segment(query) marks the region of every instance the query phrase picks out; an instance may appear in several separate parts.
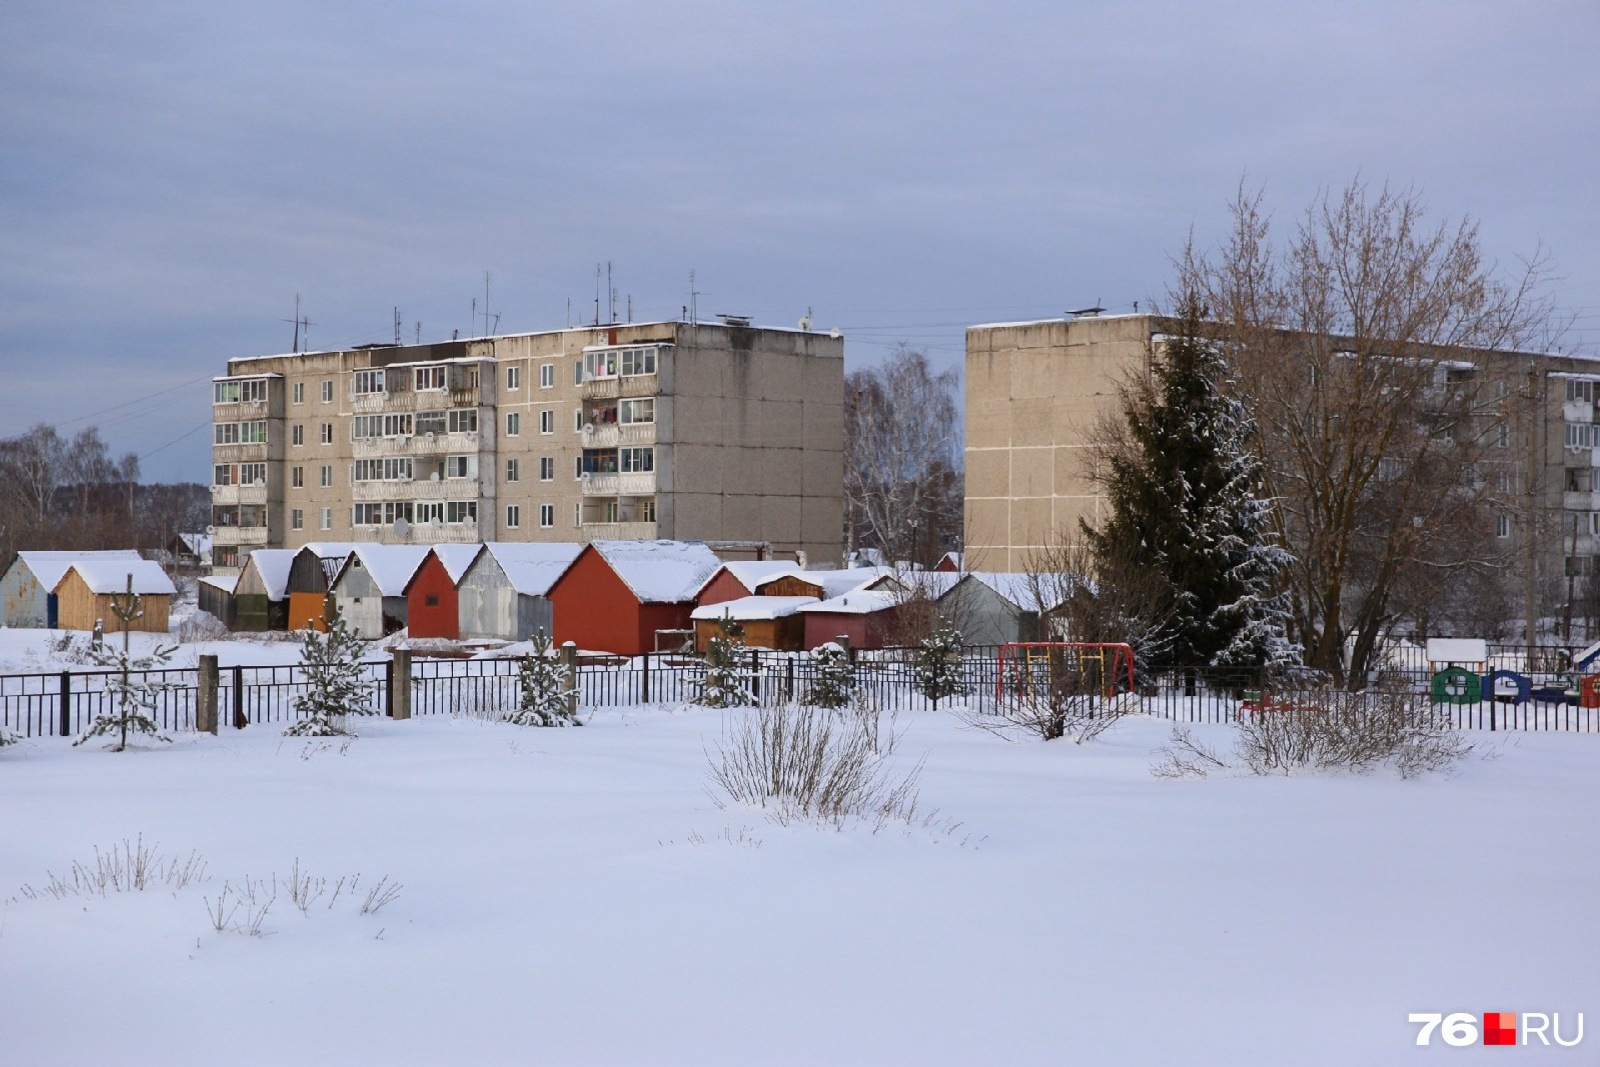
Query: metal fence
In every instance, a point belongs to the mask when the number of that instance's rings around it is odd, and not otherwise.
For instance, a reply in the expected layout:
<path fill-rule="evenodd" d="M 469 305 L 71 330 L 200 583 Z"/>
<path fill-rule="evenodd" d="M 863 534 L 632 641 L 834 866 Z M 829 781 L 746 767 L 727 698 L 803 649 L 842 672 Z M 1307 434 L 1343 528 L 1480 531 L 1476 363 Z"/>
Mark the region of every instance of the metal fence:
<path fill-rule="evenodd" d="M 396 680 L 394 660 L 373 660 L 361 664 L 368 709 L 377 714 L 392 713 L 396 684 L 407 685 L 412 715 L 463 714 L 494 718 L 518 705 L 519 660 L 412 658 L 407 677 Z M 1278 707 L 1326 704 L 1328 691 L 1303 682 L 1271 686 L 1253 671 L 1228 675 L 1193 668 L 1140 678 L 1137 708 L 1142 713 L 1181 722 L 1227 722 L 1264 700 Z M 0 729 L 26 737 L 79 735 L 98 716 L 111 710 L 115 695 L 106 684 L 113 670 L 76 671 L 0 675 Z M 594 709 L 691 702 L 698 696 L 706 668 L 700 660 L 679 655 L 657 654 L 631 659 L 578 663 L 576 670 L 580 706 Z M 217 675 L 217 704 L 221 725 L 237 727 L 288 722 L 298 717 L 294 701 L 310 687 L 299 665 L 224 667 Z M 1439 703 L 1432 706 L 1440 725 L 1472 729 L 1600 732 L 1600 709 L 1576 706 L 1575 699 L 1552 699 L 1560 684 L 1544 686 L 1543 698 L 1514 702 Z M 998 715 L 1009 704 L 1048 691 L 1049 677 L 1002 674 L 997 647 L 968 648 L 959 662 L 962 694 L 943 703 L 960 703 L 977 714 Z M 934 709 L 934 702 L 917 688 L 914 649 L 859 652 L 851 664 L 856 692 L 880 708 L 911 712 Z M 754 703 L 763 705 L 804 700 L 817 679 L 817 663 L 807 654 L 748 650 L 740 656 L 739 676 Z M 133 672 L 136 679 L 158 683 L 156 721 L 163 732 L 194 730 L 200 679 L 194 668 Z M 1430 673 L 1426 664 L 1408 669 L 1390 667 L 1385 682 L 1424 696 L 1429 692 Z"/>

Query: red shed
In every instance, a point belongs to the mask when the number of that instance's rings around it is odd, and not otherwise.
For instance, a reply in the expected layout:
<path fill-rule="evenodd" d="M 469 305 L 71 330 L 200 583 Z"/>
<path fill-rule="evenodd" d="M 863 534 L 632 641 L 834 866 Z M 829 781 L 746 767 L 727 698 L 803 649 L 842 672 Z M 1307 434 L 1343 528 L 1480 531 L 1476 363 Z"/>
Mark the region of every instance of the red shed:
<path fill-rule="evenodd" d="M 440 638 L 455 640 L 459 638 L 459 609 L 457 588 L 461 578 L 482 550 L 482 545 L 457 543 L 435 545 L 406 586 L 409 636 L 415 638 Z"/>
<path fill-rule="evenodd" d="M 704 544 L 673 541 L 596 541 L 587 546 L 549 590 L 556 644 L 573 641 L 580 649 L 634 655 L 656 650 L 656 630 L 688 630 L 695 597 L 722 563 Z"/>
<path fill-rule="evenodd" d="M 765 560 L 761 561 L 735 561 L 723 564 L 699 592 L 695 599 L 698 606 L 718 604 L 755 595 L 757 586 L 780 576 L 800 569 L 797 563 L 790 561 Z"/>
<path fill-rule="evenodd" d="M 800 608 L 797 612 L 804 616 L 804 648 L 811 649 L 842 636 L 848 637 L 851 647 L 861 649 L 876 649 L 884 646 L 883 635 L 893 628 L 898 594 L 891 590 L 858 588 L 840 596 Z"/>

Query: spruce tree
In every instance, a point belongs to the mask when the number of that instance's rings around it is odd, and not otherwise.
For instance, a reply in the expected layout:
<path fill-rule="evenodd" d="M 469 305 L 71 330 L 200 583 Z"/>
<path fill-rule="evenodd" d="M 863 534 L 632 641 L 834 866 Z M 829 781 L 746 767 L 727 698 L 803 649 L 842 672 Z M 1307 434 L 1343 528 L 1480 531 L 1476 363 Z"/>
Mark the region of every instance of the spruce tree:
<path fill-rule="evenodd" d="M 827 642 L 812 650 L 813 674 L 804 698 L 804 703 L 811 706 L 832 709 L 844 707 L 849 703 L 855 685 L 854 672 L 849 661 L 848 652 L 836 642 Z"/>
<path fill-rule="evenodd" d="M 302 636 L 301 665 L 308 687 L 292 701 L 296 711 L 304 717 L 290 726 L 284 733 L 291 736 L 335 736 L 349 734 L 345 719 L 351 715 L 376 714 L 367 699 L 368 688 L 362 677 L 362 658 L 365 648 L 361 639 L 330 609 L 326 615 L 327 631 L 324 635 L 308 624 Z"/>
<path fill-rule="evenodd" d="M 932 634 L 921 642 L 917 650 L 914 671 L 914 686 L 919 692 L 928 697 L 936 709 L 941 698 L 963 694 L 965 688 L 961 660 L 962 639 L 960 633 L 948 619 L 940 619 Z"/>
<path fill-rule="evenodd" d="M 1270 538 L 1268 501 L 1261 497 L 1262 467 L 1251 445 L 1256 428 L 1240 402 L 1229 395 L 1228 369 L 1215 347 L 1203 339 L 1203 313 L 1193 298 L 1185 300 L 1147 379 L 1123 391 L 1126 439 L 1109 453 L 1104 483 L 1111 516 L 1099 530 L 1083 527 L 1097 560 L 1131 552 L 1137 563 L 1164 576 L 1168 588 L 1171 641 L 1157 666 L 1194 666 L 1255 668 L 1292 662 L 1295 655 L 1283 632 L 1289 612 L 1278 578 L 1291 557 Z"/>
<path fill-rule="evenodd" d="M 549 638 L 540 630 L 532 640 L 532 652 L 522 658 L 519 668 L 519 707 L 505 714 L 505 721 L 520 725 L 544 727 L 578 726 L 582 724 L 569 707 L 568 699 L 570 692 L 565 668 L 554 656 Z"/>
<path fill-rule="evenodd" d="M 750 705 L 754 700 L 739 673 L 738 664 L 739 655 L 744 649 L 742 627 L 728 617 L 717 621 L 718 632 L 708 640 L 705 672 L 698 684 L 699 691 L 693 702 L 709 707 L 722 708 Z"/>
<path fill-rule="evenodd" d="M 163 735 L 153 717 L 162 693 L 175 687 L 175 683 L 162 680 L 150 673 L 166 666 L 176 649 L 172 647 L 157 647 L 147 655 L 135 656 L 131 653 L 131 623 L 144 615 L 142 597 L 133 592 L 133 578 L 129 574 L 126 593 L 111 596 L 112 611 L 122 623 L 122 647 L 117 649 L 105 643 L 101 620 L 97 620 L 89 655 L 92 662 L 115 671 L 105 679 L 105 689 L 112 698 L 114 710 L 96 717 L 73 744 L 78 745 L 100 735 L 117 735 L 111 751 L 125 751 L 130 732 L 141 733 L 157 741 L 168 742 L 172 739 Z"/>

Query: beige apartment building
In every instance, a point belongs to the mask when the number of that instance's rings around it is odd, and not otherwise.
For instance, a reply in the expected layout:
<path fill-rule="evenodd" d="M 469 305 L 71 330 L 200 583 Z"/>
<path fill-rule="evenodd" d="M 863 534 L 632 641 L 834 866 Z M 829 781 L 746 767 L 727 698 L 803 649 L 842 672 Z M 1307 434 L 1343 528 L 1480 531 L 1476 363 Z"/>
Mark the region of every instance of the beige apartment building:
<path fill-rule="evenodd" d="M 381 345 L 334 351 L 233 359 L 213 385 L 213 519 L 216 568 L 225 574 L 257 547 L 296 547 L 311 541 L 344 540 L 407 543 L 671 538 L 712 542 L 768 542 L 775 552 L 827 563 L 841 557 L 844 341 L 836 336 L 804 330 L 757 328 L 731 316 L 719 324 L 670 322 L 599 326 L 418 345 Z"/>
<path fill-rule="evenodd" d="M 1095 525 L 1105 517 L 1106 502 L 1092 481 L 1089 442 L 1099 419 L 1116 410 L 1118 383 L 1147 369 L 1164 321 L 1147 313 L 974 326 L 968 329 L 966 348 L 966 474 L 965 547 L 967 566 L 977 570 L 1024 571 L 1031 557 L 1060 531 L 1076 532 L 1080 517 Z M 1551 353 L 1450 351 L 1435 373 L 1475 377 L 1498 392 L 1495 422 L 1479 429 L 1491 434 L 1484 476 L 1493 478 L 1504 508 L 1487 508 L 1483 517 L 1519 564 L 1511 582 L 1538 592 L 1541 614 L 1555 614 L 1561 604 L 1586 595 L 1584 587 L 1600 565 L 1600 361 Z"/>

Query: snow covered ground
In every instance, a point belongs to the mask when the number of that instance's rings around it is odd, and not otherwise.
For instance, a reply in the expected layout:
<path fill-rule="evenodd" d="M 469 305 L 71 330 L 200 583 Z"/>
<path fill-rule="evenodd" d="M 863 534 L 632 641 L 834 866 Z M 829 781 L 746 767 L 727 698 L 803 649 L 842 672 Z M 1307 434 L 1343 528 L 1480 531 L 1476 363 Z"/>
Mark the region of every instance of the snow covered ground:
<path fill-rule="evenodd" d="M 1503 1055 L 1441 1044 L 1419 1050 L 1408 1012 L 1559 1011 L 1568 1038 L 1578 1011 L 1599 1026 L 1600 735 L 1476 735 L 1481 750 L 1452 776 L 1404 782 L 1391 774 L 1161 781 L 1148 772 L 1169 724 L 1133 717 L 1094 744 L 1008 742 L 945 713 L 911 715 L 897 761 L 927 756 L 920 797 L 932 823 L 882 829 L 774 825 L 753 808 L 718 808 L 706 791 L 707 748 L 720 736 L 723 712 L 640 707 L 598 714 L 585 729 L 533 730 L 462 717 L 364 721 L 350 745 L 287 739 L 261 726 L 120 754 L 46 738 L 0 750 L 0 1060 L 14 1066 L 75 1063 L 228 1064 L 1376 1064 Z M 170 856 L 203 855 L 210 879 L 183 889 L 28 899 L 77 861 L 140 834 Z M 206 910 L 225 882 L 287 876 L 293 864 L 319 877 L 362 876 L 357 892 L 298 911 L 282 887 L 257 936 L 214 930 Z M 385 875 L 404 890 L 374 915 L 358 913 L 365 890 Z M 1574 1048 L 1541 1048 L 1527 1059 L 1593 1063 L 1596 1035 Z M 1226 745 L 1226 727 L 1199 728 L 1201 737 Z"/>

